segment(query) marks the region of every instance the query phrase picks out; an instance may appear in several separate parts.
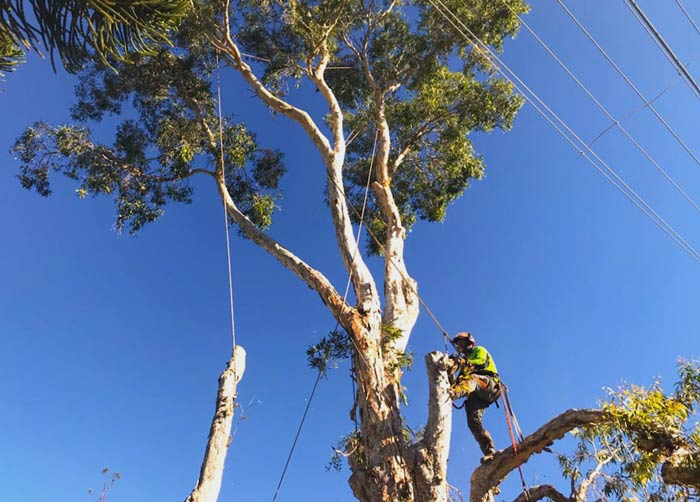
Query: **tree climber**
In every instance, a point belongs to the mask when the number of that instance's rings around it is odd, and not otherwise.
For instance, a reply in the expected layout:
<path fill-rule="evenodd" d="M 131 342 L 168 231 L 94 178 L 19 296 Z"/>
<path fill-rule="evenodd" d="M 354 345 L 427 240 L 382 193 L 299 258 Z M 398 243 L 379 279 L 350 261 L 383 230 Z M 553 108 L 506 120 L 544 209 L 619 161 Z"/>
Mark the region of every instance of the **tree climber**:
<path fill-rule="evenodd" d="M 483 346 L 477 346 L 474 338 L 469 332 L 460 332 L 455 335 L 452 342 L 458 354 L 450 356 L 454 364 L 450 372 L 451 392 L 453 400 L 467 398 L 461 407 L 466 407 L 467 422 L 469 429 L 477 441 L 483 454 L 482 463 L 491 459 L 496 451 L 493 440 L 489 432 L 483 428 L 482 419 L 485 409 L 498 399 L 501 394 L 501 385 L 495 364 L 489 352 Z"/>

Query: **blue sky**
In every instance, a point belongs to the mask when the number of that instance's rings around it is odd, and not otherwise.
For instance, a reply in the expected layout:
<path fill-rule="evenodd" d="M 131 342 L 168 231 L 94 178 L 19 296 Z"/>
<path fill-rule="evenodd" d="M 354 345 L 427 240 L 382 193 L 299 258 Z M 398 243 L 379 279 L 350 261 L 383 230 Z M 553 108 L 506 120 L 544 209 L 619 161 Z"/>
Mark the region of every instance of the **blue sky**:
<path fill-rule="evenodd" d="M 54 195 L 46 200 L 23 190 L 15 178 L 18 165 L 6 152 L 0 166 L 0 367 L 0 430 L 4 431 L 0 457 L 0 479 L 9 501 L 88 501 L 87 488 L 98 486 L 103 466 L 123 473 L 109 500 L 135 502 L 183 499 L 195 483 L 213 409 L 217 379 L 230 351 L 226 269 L 222 210 L 210 180 L 198 180 L 192 206 L 170 206 L 165 216 L 133 238 L 113 232 L 114 210 L 109 199 L 78 199 L 70 182 L 56 179 Z M 513 404 L 526 434 L 566 408 L 592 406 L 608 387 L 627 381 L 648 384 L 658 374 L 671 386 L 677 356 L 698 356 L 700 267 L 578 156 L 529 105 L 524 106 L 511 132 L 474 135 L 473 141 L 487 162 L 487 175 L 451 207 L 443 224 L 417 224 L 407 240 L 406 260 L 423 296 L 448 331 L 470 330 L 491 351 L 512 394 Z M 270 501 L 315 374 L 307 368 L 304 351 L 335 325 L 316 295 L 269 256 L 232 233 L 237 337 L 249 354 L 248 369 L 238 391 L 248 419 L 240 422 L 230 453 L 220 500 Z M 328 276 L 340 290 L 347 279 L 338 257 L 323 193 L 323 167 L 313 147 L 296 126 L 263 110 L 238 78 L 224 74 L 223 107 L 257 132 L 262 144 L 283 148 L 290 171 L 284 182 L 285 198 L 270 233 Z M 653 96 L 675 80 L 675 85 L 654 104 L 695 152 L 700 150 L 697 120 L 700 104 L 620 1 L 578 0 L 569 5 L 646 95 Z M 338 439 L 353 428 L 347 414 L 353 397 L 345 363 L 322 382 L 278 500 L 352 500 L 345 471 L 327 473 L 324 468 Z M 641 103 L 552 0 L 535 1 L 527 20 L 617 117 L 635 111 Z M 75 80 L 33 56 L 5 84 L 1 96 L 0 151 L 5 153 L 22 129 L 35 120 L 66 122 Z M 582 136 L 590 141 L 610 123 L 525 31 L 504 46 L 506 62 Z M 700 247 L 698 215 L 619 132 L 613 129 L 596 142 L 596 151 L 693 245 Z M 647 109 L 623 123 L 695 200 L 700 199 L 700 170 Z M 409 342 L 417 363 L 404 379 L 410 403 L 405 411 L 411 425 L 418 428 L 425 419 L 427 389 L 423 354 L 443 347 L 441 336 L 423 313 Z M 675 4 L 648 1 L 640 2 L 684 63 L 700 57 L 700 38 Z M 455 413 L 449 482 L 464 490 L 480 455 L 459 411 Z M 554 459 L 543 458 L 524 469 L 528 483 L 555 481 Z M 502 410 L 491 407 L 485 419 L 500 448 L 509 444 Z M 323 111 L 317 96 L 302 89 L 292 99 L 319 114 Z M 508 500 L 516 495 L 518 483 L 511 479 L 504 494 Z M 697 21 L 700 9 L 685 1 Z"/>

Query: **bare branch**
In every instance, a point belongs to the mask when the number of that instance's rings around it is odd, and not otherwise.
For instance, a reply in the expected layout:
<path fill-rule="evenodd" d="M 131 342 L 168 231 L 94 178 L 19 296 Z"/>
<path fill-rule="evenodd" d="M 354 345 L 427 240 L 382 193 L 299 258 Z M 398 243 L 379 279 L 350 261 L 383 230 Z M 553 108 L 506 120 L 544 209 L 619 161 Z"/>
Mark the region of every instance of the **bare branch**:
<path fill-rule="evenodd" d="M 443 353 L 436 351 L 426 355 L 425 359 L 428 376 L 429 392 L 429 414 L 423 437 L 420 441 L 411 446 L 409 457 L 414 471 L 415 500 L 429 500 L 435 502 L 445 502 L 449 500 L 448 486 L 445 482 L 447 474 L 447 465 L 451 432 L 452 401 L 449 395 L 450 383 L 448 379 L 448 369 L 451 363 L 448 357 Z"/>
<path fill-rule="evenodd" d="M 239 73 L 263 102 L 275 111 L 287 117 L 301 125 L 319 151 L 326 162 L 331 158 L 333 151 L 328 140 L 312 118 L 307 112 L 296 107 L 272 93 L 254 73 L 249 65 L 245 62 L 237 44 L 233 41 L 227 28 L 225 34 L 225 40 L 213 42 L 224 53 L 227 64 Z"/>
<path fill-rule="evenodd" d="M 579 502 L 585 502 L 588 494 L 588 491 L 595 481 L 600 475 L 603 467 L 614 458 L 612 455 L 607 455 L 603 458 L 600 458 L 597 463 L 595 468 L 591 471 L 588 474 L 579 487 L 575 496 L 575 500 Z"/>
<path fill-rule="evenodd" d="M 327 40 L 324 40 L 322 59 L 317 67 L 312 69 L 310 63 L 308 73 L 309 77 L 326 100 L 330 110 L 330 126 L 333 132 L 334 142 L 332 158 L 327 162 L 329 203 L 338 243 L 344 263 L 351 277 L 360 308 L 364 311 L 379 310 L 377 290 L 375 282 L 360 253 L 357 252 L 358 242 L 353 232 L 352 221 L 349 215 L 342 174 L 345 157 L 346 145 L 343 128 L 343 114 L 340 104 L 332 90 L 325 80 L 324 73 L 330 58 L 327 46 Z"/>
<path fill-rule="evenodd" d="M 283 265 L 294 273 L 312 289 L 319 293 L 322 300 L 329 308 L 337 320 L 346 328 L 351 325 L 352 318 L 357 314 L 356 310 L 349 307 L 324 275 L 307 264 L 293 253 L 263 232 L 240 211 L 229 194 L 221 169 L 217 167 L 215 178 L 220 195 L 231 218 L 250 239 L 280 261 Z M 213 152 L 217 152 L 217 138 L 207 123 L 197 102 L 187 102 L 195 114 L 201 127 L 208 137 L 210 148 Z"/>
<path fill-rule="evenodd" d="M 214 416 L 211 427 L 199 478 L 195 488 L 184 502 L 216 502 L 220 491 L 225 461 L 231 435 L 231 429 L 234 413 L 234 406 L 237 393 L 237 385 L 243 376 L 245 369 L 246 352 L 241 346 L 236 346 L 226 368 L 220 375 Z"/>
<path fill-rule="evenodd" d="M 539 453 L 554 441 L 560 439 L 568 432 L 578 427 L 588 426 L 606 421 L 609 417 L 607 412 L 601 410 L 581 409 L 571 409 L 561 414 L 548 422 L 533 433 L 525 437 L 523 441 L 517 446 L 517 453 L 512 446 L 498 452 L 493 459 L 475 469 L 472 475 L 470 502 L 482 502 L 487 499 L 490 492 L 501 483 L 508 473 L 525 463 L 534 454 Z"/>
<path fill-rule="evenodd" d="M 536 502 L 545 498 L 548 498 L 555 502 L 573 502 L 569 498 L 560 493 L 554 486 L 546 484 L 548 485 L 541 485 L 530 487 L 527 491 L 520 494 L 513 502 Z"/>
<path fill-rule="evenodd" d="M 309 265 L 269 236 L 252 223 L 237 207 L 231 197 L 223 179 L 220 175 L 217 179 L 218 189 L 229 215 L 247 237 L 277 259 L 284 266 L 291 271 L 312 289 L 318 293 L 324 303 L 344 328 L 348 329 L 356 319 L 358 314 L 356 309 L 350 307 L 343 299 L 324 275 Z"/>

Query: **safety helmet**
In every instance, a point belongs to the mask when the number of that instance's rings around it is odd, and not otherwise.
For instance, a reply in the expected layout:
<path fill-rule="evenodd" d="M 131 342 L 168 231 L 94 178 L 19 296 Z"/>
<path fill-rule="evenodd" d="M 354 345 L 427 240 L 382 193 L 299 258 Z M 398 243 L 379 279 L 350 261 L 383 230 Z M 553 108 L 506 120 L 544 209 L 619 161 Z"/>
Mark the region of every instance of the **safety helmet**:
<path fill-rule="evenodd" d="M 467 349 L 473 349 L 476 345 L 474 337 L 468 332 L 458 332 L 454 337 L 452 341 L 453 345 L 458 343 L 463 346 Z"/>

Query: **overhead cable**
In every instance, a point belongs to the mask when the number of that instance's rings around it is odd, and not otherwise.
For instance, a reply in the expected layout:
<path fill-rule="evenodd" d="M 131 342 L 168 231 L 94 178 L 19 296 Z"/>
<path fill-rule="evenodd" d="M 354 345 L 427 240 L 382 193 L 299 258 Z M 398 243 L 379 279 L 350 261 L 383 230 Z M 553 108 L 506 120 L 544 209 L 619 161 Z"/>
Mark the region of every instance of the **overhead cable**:
<path fill-rule="evenodd" d="M 620 67 L 610 56 L 573 13 L 562 0 L 556 0 L 562 8 L 589 40 L 594 45 L 617 72 L 633 90 L 644 103 L 644 105 L 650 109 L 656 117 L 664 126 L 667 130 L 695 162 L 700 168 L 700 159 L 663 117 Z"/>
<path fill-rule="evenodd" d="M 693 19 L 683 5 L 680 0 L 675 0 L 677 4 L 687 19 L 691 24 L 697 33 L 700 34 L 700 28 Z"/>
<path fill-rule="evenodd" d="M 682 74 L 687 85 L 698 99 L 700 99 L 700 86 L 695 80 L 682 63 L 654 25 L 635 0 L 625 0 L 625 4 L 635 17 L 672 65 Z"/>
<path fill-rule="evenodd" d="M 594 151 L 524 82 L 504 63 L 492 49 L 485 44 L 440 0 L 427 0 L 476 50 L 483 53 L 495 70 L 514 86 L 523 96 L 555 129 L 565 139 L 601 174 L 647 216 L 654 223 L 696 261 L 700 264 L 700 253 L 696 250 L 668 223 L 631 187 Z M 600 164 L 596 163 L 591 157 L 595 158 Z M 544 113 L 543 108 L 550 114 Z"/>
<path fill-rule="evenodd" d="M 625 136 L 654 166 L 667 180 L 692 206 L 696 210 L 700 213 L 700 207 L 670 175 L 632 135 L 622 125 L 608 110 L 592 93 L 549 46 L 540 37 L 530 26 L 524 19 L 520 18 L 522 24 L 537 41 L 577 84 L 593 101 L 596 105 L 612 122 L 611 127 L 617 126 Z M 501 0 L 505 5 L 512 12 L 517 15 L 514 9 L 508 4 L 506 0 Z"/>

